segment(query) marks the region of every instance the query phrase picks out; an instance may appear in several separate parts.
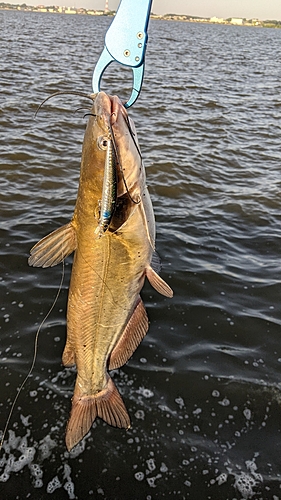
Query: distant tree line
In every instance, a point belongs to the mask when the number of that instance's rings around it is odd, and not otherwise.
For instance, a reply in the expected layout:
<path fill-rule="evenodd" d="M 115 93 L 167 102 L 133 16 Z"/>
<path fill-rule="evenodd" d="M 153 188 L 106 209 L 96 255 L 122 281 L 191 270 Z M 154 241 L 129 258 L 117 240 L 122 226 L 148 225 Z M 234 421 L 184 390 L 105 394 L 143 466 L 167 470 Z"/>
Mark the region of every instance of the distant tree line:
<path fill-rule="evenodd" d="M 251 24 L 269 28 L 281 28 L 281 20 L 271 20 L 259 21 L 255 19 L 248 19 L 244 18 L 242 22 L 248 25 Z M 205 21 L 209 21 L 209 18 L 204 18 L 200 16 L 182 15 L 169 13 L 158 17 L 169 20 L 174 18 L 175 20 L 196 21 L 200 20 Z M 34 10 L 38 10 L 38 7 L 31 6 L 25 3 L 19 4 L 15 4 L 3 2 L 0 2 L 0 9 L 26 10 L 29 11 Z M 44 9 L 52 11 L 57 11 L 58 8 L 54 5 L 50 6 L 44 6 Z M 87 13 L 87 9 L 79 8 L 80 9 L 74 9 L 79 13 Z M 114 10 L 102 13 L 105 15 L 111 16 L 115 14 Z M 231 24 L 232 18 L 228 18 L 224 21 Z M 156 16 L 153 13 L 152 16 Z"/>

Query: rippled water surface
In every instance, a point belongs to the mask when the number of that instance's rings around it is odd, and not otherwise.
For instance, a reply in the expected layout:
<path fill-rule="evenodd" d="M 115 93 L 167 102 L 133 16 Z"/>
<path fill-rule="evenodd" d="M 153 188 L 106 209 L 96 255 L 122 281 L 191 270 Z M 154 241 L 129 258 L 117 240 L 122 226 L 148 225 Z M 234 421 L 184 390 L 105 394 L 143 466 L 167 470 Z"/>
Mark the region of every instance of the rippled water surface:
<path fill-rule="evenodd" d="M 127 365 L 113 374 L 133 421 L 130 431 L 116 430 L 99 420 L 79 447 L 67 454 L 64 437 L 76 372 L 60 365 L 65 339 L 65 316 L 71 261 L 66 264 L 64 281 L 60 297 L 39 335 L 38 354 L 33 374 L 17 400 L 0 457 L 0 490 L 2 499 L 142 499 L 173 498 L 199 500 L 253 499 L 274 500 L 281 498 L 280 374 L 281 370 L 280 291 L 281 271 L 280 192 L 281 30 L 151 21 L 143 93 L 129 114 L 135 119 L 157 222 L 157 248 L 163 263 L 162 275 L 174 290 L 174 299 L 165 299 L 146 284 L 142 294 L 151 322 L 148 334 Z M 102 48 L 109 18 L 0 11 L 0 37 L 1 220 L 0 273 L 1 278 L 0 359 L 1 378 L 0 427 L 3 431 L 13 399 L 31 364 L 36 330 L 51 306 L 61 281 L 62 267 L 47 269 L 28 268 L 28 252 L 36 240 L 70 220 L 76 197 L 82 143 L 86 120 L 77 108 L 88 105 L 82 98 L 66 96 L 48 101 L 34 121 L 34 113 L 41 100 L 58 90 L 91 90 L 91 74 Z M 109 67 L 104 80 L 104 88 L 124 98 L 130 95 L 128 74 Z"/>

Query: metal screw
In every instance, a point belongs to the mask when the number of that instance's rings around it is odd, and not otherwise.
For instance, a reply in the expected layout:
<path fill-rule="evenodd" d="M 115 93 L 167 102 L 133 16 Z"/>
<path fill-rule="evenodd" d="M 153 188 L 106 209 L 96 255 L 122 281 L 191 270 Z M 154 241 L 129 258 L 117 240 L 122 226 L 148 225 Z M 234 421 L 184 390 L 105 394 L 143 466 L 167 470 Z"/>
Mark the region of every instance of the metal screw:
<path fill-rule="evenodd" d="M 142 43 L 138 43 L 138 48 L 141 48 L 142 47 Z"/>
<path fill-rule="evenodd" d="M 130 55 L 130 50 L 126 49 L 124 52 L 124 56 L 127 57 L 131 56 Z"/>
<path fill-rule="evenodd" d="M 135 59 L 137 62 L 141 59 L 137 56 L 136 55 Z"/>
<path fill-rule="evenodd" d="M 138 32 L 137 34 L 137 38 L 140 39 L 142 39 L 144 35 L 143 36 L 143 32 Z"/>

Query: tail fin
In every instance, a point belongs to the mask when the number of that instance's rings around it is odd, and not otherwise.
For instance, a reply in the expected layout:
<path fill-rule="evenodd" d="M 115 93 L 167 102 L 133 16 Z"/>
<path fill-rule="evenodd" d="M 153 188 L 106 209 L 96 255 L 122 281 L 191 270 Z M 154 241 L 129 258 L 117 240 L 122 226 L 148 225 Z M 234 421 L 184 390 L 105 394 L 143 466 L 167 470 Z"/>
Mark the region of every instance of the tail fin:
<path fill-rule="evenodd" d="M 100 417 L 112 426 L 126 429 L 130 427 L 130 419 L 122 399 L 114 383 L 110 377 L 108 377 L 107 387 L 94 396 L 84 396 L 80 397 L 74 396 L 73 399 L 71 414 L 67 425 L 66 434 L 66 445 L 69 452 L 74 446 L 80 442 L 90 429 L 92 424 L 97 417 Z"/>

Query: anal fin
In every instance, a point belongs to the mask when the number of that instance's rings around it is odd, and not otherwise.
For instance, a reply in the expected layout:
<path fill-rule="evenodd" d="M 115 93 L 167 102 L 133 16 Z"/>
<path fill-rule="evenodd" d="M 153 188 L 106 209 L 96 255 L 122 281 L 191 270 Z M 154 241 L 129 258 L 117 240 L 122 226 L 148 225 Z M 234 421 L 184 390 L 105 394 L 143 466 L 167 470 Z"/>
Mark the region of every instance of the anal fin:
<path fill-rule="evenodd" d="M 79 397 L 74 395 L 73 400 L 70 418 L 67 425 L 66 434 L 66 445 L 69 452 L 74 446 L 80 442 L 90 429 L 92 424 L 97 417 L 101 418 L 109 424 L 115 427 L 122 428 L 130 428 L 130 419 L 122 399 L 112 379 L 108 376 L 106 387 L 101 391 L 95 395 L 83 396 Z"/>
<path fill-rule="evenodd" d="M 146 270 L 146 275 L 150 283 L 155 290 L 159 293 L 165 296 L 170 298 L 173 297 L 173 291 L 167 283 L 153 270 L 151 266 L 149 266 Z"/>
<path fill-rule="evenodd" d="M 76 238 L 76 232 L 71 222 L 54 231 L 42 239 L 35 245 L 34 245 L 30 251 L 30 256 L 28 260 L 28 265 L 35 267 L 41 267 L 45 268 L 54 266 L 62 262 L 64 258 L 71 254 L 75 250 L 77 245 Z"/>
<path fill-rule="evenodd" d="M 140 297 L 139 297 L 134 310 L 127 324 L 121 337 L 110 354 L 109 361 L 109 370 L 117 369 L 124 365 L 132 355 L 148 331 L 149 325 L 147 314 L 143 303 Z"/>

